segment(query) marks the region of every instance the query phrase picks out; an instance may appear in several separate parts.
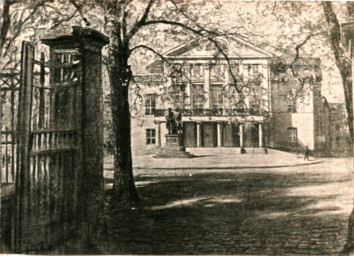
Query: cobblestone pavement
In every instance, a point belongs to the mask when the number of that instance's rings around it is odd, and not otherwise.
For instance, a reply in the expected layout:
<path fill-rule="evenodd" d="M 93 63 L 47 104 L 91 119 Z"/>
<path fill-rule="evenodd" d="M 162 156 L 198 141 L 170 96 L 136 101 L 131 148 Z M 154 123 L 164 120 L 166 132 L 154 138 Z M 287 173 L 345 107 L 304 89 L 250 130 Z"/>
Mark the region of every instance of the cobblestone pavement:
<path fill-rule="evenodd" d="M 337 254 L 343 249 L 347 232 L 348 219 L 352 206 L 351 159 L 324 159 L 320 164 L 269 169 L 207 170 L 135 170 L 136 182 L 142 203 L 136 208 L 113 211 L 107 208 L 108 228 L 106 235 L 100 237 L 97 241 L 100 253 L 115 254 L 278 254 L 331 254 Z"/>

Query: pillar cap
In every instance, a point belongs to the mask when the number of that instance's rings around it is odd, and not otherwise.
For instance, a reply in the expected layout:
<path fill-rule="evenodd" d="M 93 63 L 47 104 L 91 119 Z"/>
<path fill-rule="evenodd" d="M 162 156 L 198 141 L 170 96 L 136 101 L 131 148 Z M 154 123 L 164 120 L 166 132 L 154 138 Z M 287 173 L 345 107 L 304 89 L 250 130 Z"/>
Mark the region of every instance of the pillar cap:
<path fill-rule="evenodd" d="M 81 41 L 84 39 L 88 39 L 94 41 L 102 46 L 103 46 L 109 43 L 109 37 L 98 31 L 91 28 L 85 28 L 78 26 L 73 26 L 71 27 L 67 27 L 63 28 L 63 27 L 53 30 L 47 33 L 41 38 L 41 42 L 44 44 L 49 45 L 49 46 L 63 41 L 74 40 Z"/>

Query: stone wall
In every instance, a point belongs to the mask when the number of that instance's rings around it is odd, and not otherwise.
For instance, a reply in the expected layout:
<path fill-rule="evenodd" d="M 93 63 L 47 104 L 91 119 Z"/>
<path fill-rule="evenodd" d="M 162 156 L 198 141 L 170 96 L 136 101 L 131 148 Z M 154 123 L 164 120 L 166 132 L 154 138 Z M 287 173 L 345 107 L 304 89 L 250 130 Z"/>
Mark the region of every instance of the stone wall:
<path fill-rule="evenodd" d="M 324 157 L 330 156 L 330 109 L 327 100 L 321 96 L 321 92 L 315 89 L 314 102 L 314 128 L 315 128 L 314 132 L 315 152 L 315 156 Z"/>
<path fill-rule="evenodd" d="M 350 137 L 346 119 L 346 112 L 344 103 L 330 103 L 330 129 L 329 133 L 330 139 L 330 144 L 331 156 L 336 157 L 346 157 L 350 155 Z"/>

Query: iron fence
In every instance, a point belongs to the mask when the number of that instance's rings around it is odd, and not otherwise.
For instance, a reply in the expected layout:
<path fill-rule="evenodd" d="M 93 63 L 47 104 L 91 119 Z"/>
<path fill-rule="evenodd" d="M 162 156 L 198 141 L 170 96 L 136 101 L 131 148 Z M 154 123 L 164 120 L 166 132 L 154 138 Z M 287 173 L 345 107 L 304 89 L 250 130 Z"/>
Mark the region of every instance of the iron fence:
<path fill-rule="evenodd" d="M 15 70 L 3 70 L 0 75 L 1 91 L 1 176 L 1 183 L 6 183 L 6 184 L 15 182 L 16 168 L 17 145 L 16 142 L 17 118 L 18 108 L 18 102 L 20 83 L 20 72 Z"/>

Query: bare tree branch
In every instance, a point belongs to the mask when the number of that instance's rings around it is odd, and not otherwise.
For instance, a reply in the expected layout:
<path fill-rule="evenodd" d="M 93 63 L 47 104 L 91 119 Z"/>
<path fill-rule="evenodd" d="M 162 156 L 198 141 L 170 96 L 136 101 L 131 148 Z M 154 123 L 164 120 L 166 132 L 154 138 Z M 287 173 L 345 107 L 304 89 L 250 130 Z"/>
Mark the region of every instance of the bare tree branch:
<path fill-rule="evenodd" d="M 184 10 L 179 7 L 178 6 L 175 2 L 174 0 L 170 0 L 170 1 L 175 7 L 177 11 L 181 12 L 181 14 L 189 20 L 190 20 L 201 30 L 199 31 L 204 31 L 211 35 L 218 36 L 220 35 L 215 31 L 207 29 L 206 28 L 205 26 L 201 26 L 197 21 L 198 20 L 191 17 L 191 16 L 187 14 Z"/>
<path fill-rule="evenodd" d="M 5 48 L 5 53 L 2 55 L 6 56 L 8 51 L 10 47 L 23 30 L 21 28 L 36 14 L 39 9 L 39 8 L 44 6 L 46 2 L 50 1 L 52 0 L 43 0 L 41 1 L 35 5 L 29 15 L 24 19 L 22 20 L 24 13 L 25 13 L 25 10 L 22 12 L 20 20 L 21 20 L 23 21 L 20 22 L 18 27 L 13 36 L 7 43 L 7 45 Z M 18 3 L 15 1 L 13 1 L 13 3 Z"/>
<path fill-rule="evenodd" d="M 235 75 L 233 74 L 231 62 L 229 58 L 221 46 L 214 37 L 220 36 L 220 34 L 214 32 L 212 35 L 208 35 L 208 31 L 201 29 L 195 29 L 183 23 L 173 21 L 165 20 L 149 20 L 144 23 L 143 26 L 153 25 L 158 24 L 164 24 L 181 27 L 182 28 L 195 34 L 205 38 L 214 44 L 218 51 L 224 57 L 227 62 L 228 66 L 235 88 L 238 93 L 242 93 L 242 92 L 237 86 L 237 80 Z"/>
<path fill-rule="evenodd" d="M 308 35 L 307 35 L 305 39 L 295 47 L 296 54 L 291 64 L 290 63 L 290 68 L 293 76 L 297 79 L 300 84 L 300 86 L 301 87 L 297 88 L 294 98 L 297 98 L 299 93 L 303 90 L 305 84 L 305 80 L 303 79 L 296 73 L 295 68 L 296 62 L 299 60 L 300 56 L 300 51 L 303 46 L 312 38 L 315 36 L 322 34 L 320 33 L 312 33 Z"/>
<path fill-rule="evenodd" d="M 129 41 L 136 33 L 145 23 L 148 16 L 151 8 L 153 4 L 154 0 L 149 0 L 149 2 L 144 12 L 144 13 L 140 19 L 132 28 L 129 32 L 127 36 L 127 40 Z"/>
<path fill-rule="evenodd" d="M 89 21 L 87 19 L 83 14 L 81 9 L 81 5 L 80 7 L 76 2 L 76 0 L 69 0 L 74 6 L 78 11 L 80 14 L 82 18 L 86 25 L 86 26 L 90 26 L 91 25 Z"/>
<path fill-rule="evenodd" d="M 123 9 L 122 26 L 122 37 L 123 41 L 124 41 L 127 35 L 127 21 L 128 13 L 129 13 L 127 9 L 128 5 L 134 0 L 121 0 L 124 1 L 122 11 Z"/>
<path fill-rule="evenodd" d="M 0 29 L 1 33 L 0 38 L 0 52 L 1 54 L 5 41 L 5 40 L 11 24 L 10 13 L 10 6 L 15 3 L 17 2 L 13 1 L 3 1 L 3 8 L 2 17 L 2 21 L 0 25 Z"/>
<path fill-rule="evenodd" d="M 70 15 L 65 18 L 63 18 L 57 21 L 56 22 L 51 28 L 52 29 L 53 29 L 63 23 L 69 21 L 77 16 L 78 11 L 76 8 L 75 11 Z"/>
<path fill-rule="evenodd" d="M 148 46 L 144 45 L 138 45 L 129 50 L 129 54 L 133 53 L 135 50 L 143 48 L 148 50 L 152 52 L 164 61 L 169 64 L 171 63 L 161 54 L 154 49 Z"/>

